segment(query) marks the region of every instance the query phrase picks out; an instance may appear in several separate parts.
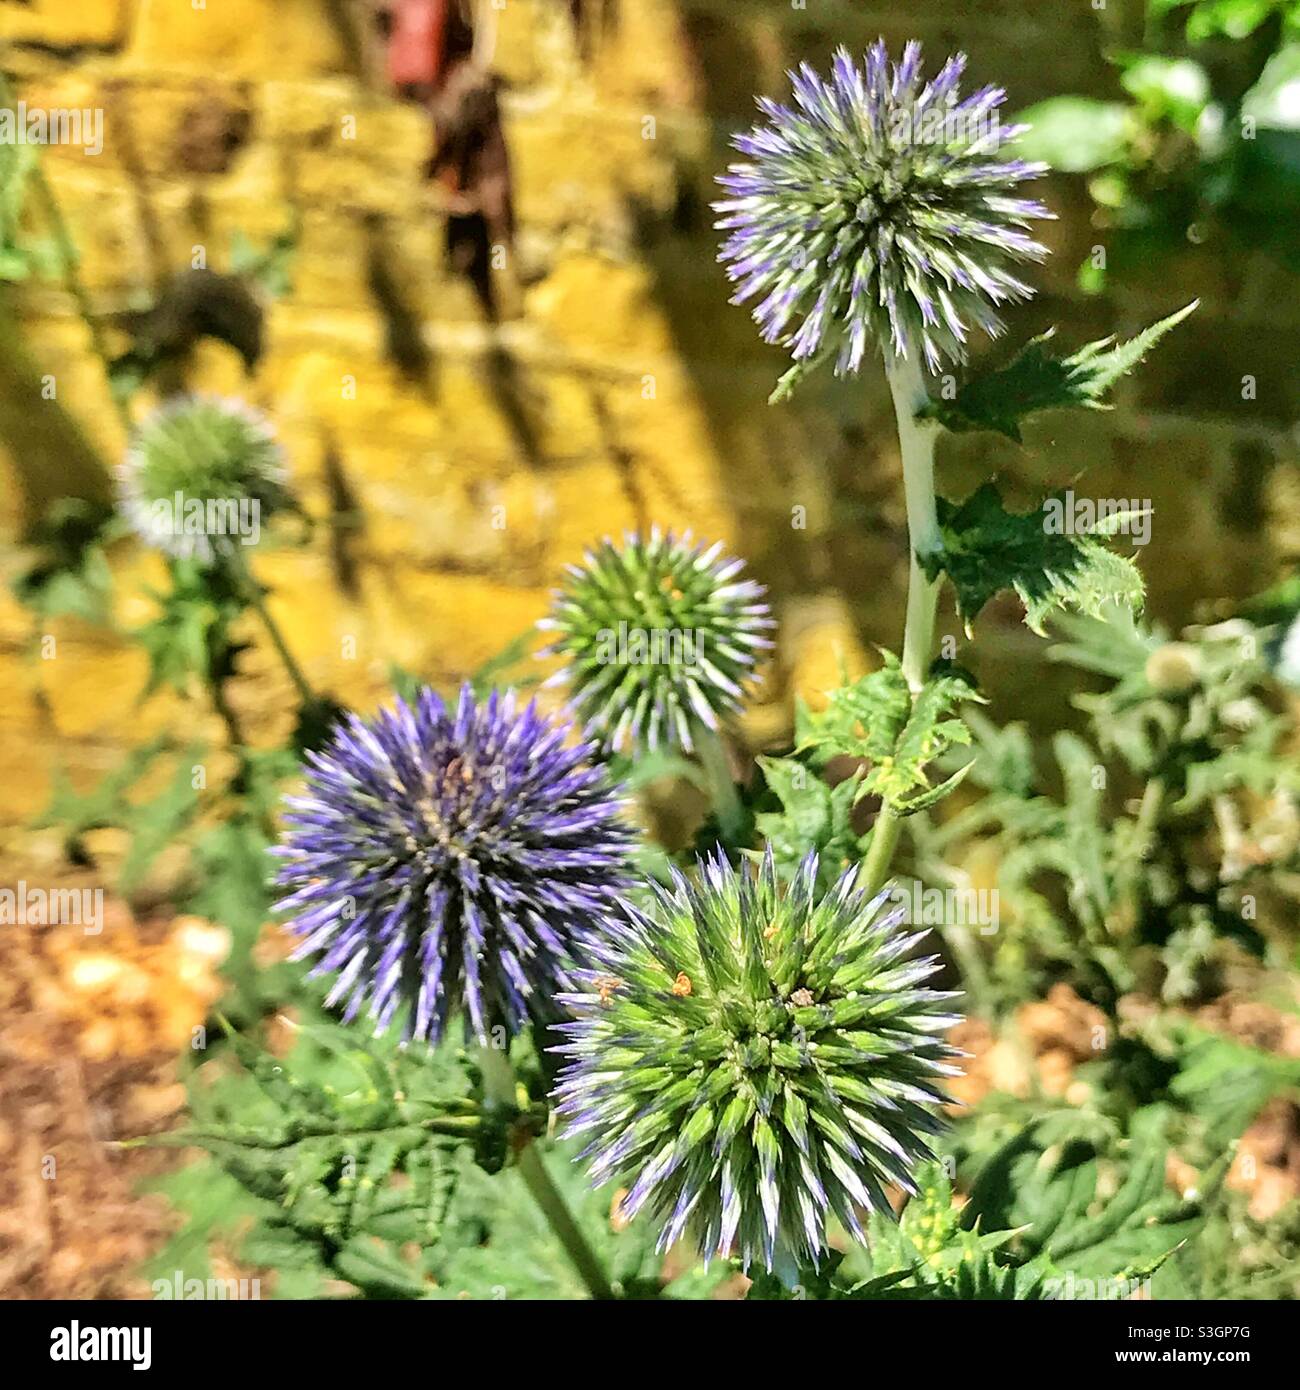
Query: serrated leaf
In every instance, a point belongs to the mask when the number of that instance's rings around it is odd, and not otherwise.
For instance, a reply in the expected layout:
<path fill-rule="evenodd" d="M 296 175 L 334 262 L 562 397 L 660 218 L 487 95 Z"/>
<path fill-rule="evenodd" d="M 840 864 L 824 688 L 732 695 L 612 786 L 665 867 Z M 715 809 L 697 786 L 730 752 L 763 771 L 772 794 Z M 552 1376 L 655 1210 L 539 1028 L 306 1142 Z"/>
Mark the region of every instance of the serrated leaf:
<path fill-rule="evenodd" d="M 922 560 L 930 579 L 946 572 L 957 591 L 958 610 L 968 629 L 993 595 L 1005 589 L 1013 590 L 1025 605 L 1027 626 L 1041 635 L 1046 618 L 1057 610 L 1070 609 L 1099 618 L 1114 604 L 1140 610 L 1145 593 L 1141 573 L 1131 560 L 1108 549 L 1098 537 L 1129 520 L 1128 514 L 1111 515 L 1103 528 L 1085 536 L 1048 530 L 1044 509 L 1021 514 L 1006 511 L 996 483 L 985 483 L 959 505 L 940 499 L 939 512 L 943 548 Z"/>
<path fill-rule="evenodd" d="M 1300 1089 L 1300 1061 L 1271 1054 L 1222 1036 L 1189 1031 L 1186 1051 L 1170 1092 L 1191 1109 L 1206 1126 L 1206 1143 L 1220 1150 L 1238 1136 L 1274 1095 Z"/>
<path fill-rule="evenodd" d="M 801 709 L 796 730 L 800 748 L 815 749 L 821 757 L 846 756 L 870 760 L 870 765 L 856 786 L 855 800 L 875 793 L 904 816 L 926 808 L 955 788 L 965 774 L 963 770 L 934 786 L 929 769 L 950 750 L 971 743 L 970 729 L 951 713 L 961 703 L 983 699 L 968 678 L 954 668 L 935 672 L 914 696 L 895 654 L 885 651 L 882 669 L 829 693 L 827 710 L 818 714 Z"/>
<path fill-rule="evenodd" d="M 1071 1138 L 1052 1133 L 1047 1121 L 1033 1122 L 1012 1136 L 981 1167 L 962 1215 L 963 1225 L 1022 1226 L 1015 1247 L 1020 1254 L 1043 1262 L 1046 1272 L 1088 1279 L 1135 1280 L 1146 1278 L 1199 1230 L 1205 1219 L 1207 1203 L 1222 1179 L 1217 1171 L 1206 1175 L 1205 1188 L 1194 1200 L 1180 1200 L 1165 1187 L 1166 1146 L 1161 1133 L 1167 1111 L 1152 1107 L 1135 1113 L 1128 1143 L 1114 1146 L 1101 1136 L 1091 1142 L 1079 1132 Z M 1107 1193 L 1101 1183 L 1103 1168 L 1122 1175 L 1118 1187 Z"/>
<path fill-rule="evenodd" d="M 930 399 L 918 413 L 920 417 L 934 419 L 953 432 L 992 430 L 1021 443 L 1021 421 L 1029 415 L 1045 409 L 1072 406 L 1106 409 L 1103 397 L 1120 378 L 1136 367 L 1158 341 L 1199 306 L 1195 301 L 1125 342 L 1117 344 L 1113 337 L 1092 342 L 1069 357 L 1058 357 L 1047 349 L 1053 332 L 1032 339 L 1010 363 L 977 376 L 960 387 L 952 400 Z"/>
<path fill-rule="evenodd" d="M 133 790 L 162 754 L 172 752 L 168 738 L 162 735 L 131 751 L 119 767 L 88 792 L 79 794 L 62 771 L 56 772 L 50 803 L 35 824 L 60 827 L 70 852 L 74 852 L 81 837 L 88 831 L 109 827 L 126 830 L 131 842 L 118 874 L 118 889 L 129 895 L 140 885 L 157 855 L 175 840 L 194 819 L 199 807 L 199 794 L 194 785 L 194 767 L 202 762 L 206 751 L 200 743 L 175 751 L 177 760 L 170 780 L 155 796 L 145 800 L 133 799 Z"/>
<path fill-rule="evenodd" d="M 246 599 L 233 577 L 221 565 L 206 567 L 193 560 L 171 560 L 169 566 L 172 584 L 165 592 L 151 592 L 159 611 L 150 622 L 132 634 L 141 643 L 150 660 L 150 677 L 144 693 L 145 697 L 166 686 L 186 694 L 197 681 L 210 689 L 233 674 L 235 659 L 242 647 L 231 639 L 230 628 L 246 606 Z"/>
<path fill-rule="evenodd" d="M 426 1249 L 436 1241 L 458 1177 L 495 1123 L 479 1113 L 468 1074 L 445 1052 L 398 1048 L 354 1029 L 303 1028 L 299 1044 L 288 1057 L 278 1057 L 236 1032 L 227 1040 L 245 1069 L 220 1075 L 213 1085 L 192 1090 L 192 1127 L 146 1141 L 204 1149 L 243 1193 L 238 1210 L 250 1203 L 262 1220 L 247 1259 L 274 1251 L 277 1270 L 322 1271 L 354 1283 L 369 1297 L 420 1297 L 427 1291 L 423 1270 L 397 1253 L 412 1242 Z M 191 1201 L 185 1202 L 202 1239 L 228 1229 Z"/>
<path fill-rule="evenodd" d="M 857 856 L 858 837 L 851 824 L 852 807 L 858 788 L 851 777 L 831 788 L 817 773 L 795 758 L 759 757 L 767 785 L 782 804 L 779 812 L 759 812 L 754 819 L 760 838 L 771 847 L 778 872 L 788 880 L 811 849 L 819 853 L 819 866 L 830 880 L 837 876 L 844 862 Z"/>
<path fill-rule="evenodd" d="M 954 1204 L 951 1185 L 940 1163 L 925 1163 L 914 1174 L 917 1190 L 897 1221 L 879 1211 L 869 1214 L 866 1245 L 850 1252 L 838 1270 L 838 1286 L 825 1297 L 856 1300 L 1024 1300 L 1042 1298 L 1043 1266 L 1022 1264 L 1009 1247 L 1021 1233 L 1014 1229 L 983 1232 L 963 1225 L 962 1210 Z"/>

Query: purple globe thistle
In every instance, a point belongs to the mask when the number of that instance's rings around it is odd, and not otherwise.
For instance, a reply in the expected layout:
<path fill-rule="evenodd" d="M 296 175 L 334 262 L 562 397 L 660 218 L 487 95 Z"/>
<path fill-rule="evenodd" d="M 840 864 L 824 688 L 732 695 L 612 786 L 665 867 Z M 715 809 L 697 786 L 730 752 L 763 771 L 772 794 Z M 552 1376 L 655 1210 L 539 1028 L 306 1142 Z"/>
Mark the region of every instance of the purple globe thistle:
<path fill-rule="evenodd" d="M 765 633 L 775 626 L 760 583 L 739 577 L 745 562 L 725 555 L 720 542 L 709 546 L 655 528 L 645 537 L 626 535 L 621 547 L 607 538 L 584 555 L 584 565 L 567 565 L 567 581 L 556 594 L 551 613 L 539 626 L 556 635 L 544 654 L 562 655 L 567 664 L 552 680 L 567 683 L 573 705 L 607 747 L 675 745 L 692 752 L 699 726 L 716 732 L 723 720 L 738 712 L 760 656 L 773 645 Z"/>
<path fill-rule="evenodd" d="M 631 831 L 620 817 L 622 802 L 601 771 L 588 763 L 591 745 L 565 746 L 567 727 L 546 720 L 532 703 L 517 714 L 513 693 L 478 703 L 467 685 L 453 710 L 428 688 L 411 705 L 399 698 L 370 721 L 351 715 L 323 751 L 307 755 L 307 792 L 289 800 L 279 884 L 289 892 L 277 909 L 291 915 L 290 929 L 303 939 L 294 957 L 317 956 L 312 974 L 338 972 L 326 1003 L 346 998 L 345 1021 L 366 1005 L 380 1032 L 405 1008 L 404 1036 L 439 1041 L 453 1012 L 464 1003 L 469 1029 L 483 1042 L 499 1024 L 516 1033 L 529 1018 L 546 1022 L 575 962 L 603 960 L 617 926 L 613 910 L 625 886 Z"/>
<path fill-rule="evenodd" d="M 116 474 L 120 506 L 138 535 L 149 545 L 179 559 L 194 559 L 207 566 L 239 544 L 253 544 L 260 536 L 263 522 L 274 513 L 292 507 L 283 452 L 266 417 L 242 401 L 201 395 L 181 396 L 159 407 L 141 423 Z"/>
<path fill-rule="evenodd" d="M 956 1072 L 942 1032 L 958 1020 L 943 1008 L 954 995 L 922 987 L 937 968 L 936 958 L 910 955 L 925 933 L 899 929 L 903 910 L 886 911 L 889 891 L 868 899 L 851 868 L 828 892 L 817 889 L 817 854 L 808 855 L 788 889 L 780 887 L 770 847 L 757 876 L 720 858 L 700 863 L 698 885 L 676 874 L 670 889 L 654 885 L 645 912 L 627 908 L 632 927 L 600 970 L 582 973 L 583 991 L 561 997 L 577 1020 L 560 1025 L 567 1059 L 555 1094 L 571 1135 L 586 1136 L 592 1184 L 616 1180 L 630 1189 L 621 1206 L 629 1218 L 644 1208 L 661 1227 L 661 1249 L 689 1232 L 705 1257 L 736 1248 L 745 1264 L 783 1270 L 820 1259 L 832 1217 L 861 1240 L 860 1206 L 888 1212 L 885 1184 L 914 1190 L 911 1171 L 931 1154 L 923 1137 L 940 1128 L 933 1111 L 945 1100 L 935 1081 Z"/>
<path fill-rule="evenodd" d="M 985 86 L 959 102 L 958 87 L 966 56 L 952 56 L 932 81 L 922 86 L 920 45 L 912 41 L 892 66 L 883 39 L 867 50 L 861 70 L 844 47 L 836 51 L 829 83 L 805 62 L 792 77 L 795 107 L 760 98 L 757 103 L 770 122 L 736 137 L 733 144 L 753 162 L 734 164 L 718 181 L 730 196 L 714 205 L 728 234 L 720 255 L 741 304 L 762 295 L 753 313 L 766 341 L 789 345 L 798 373 L 835 352 L 837 376 L 858 371 L 871 339 L 905 359 L 918 349 L 931 369 L 964 358 L 969 320 L 995 336 L 1002 326 L 993 306 L 1028 298 L 1034 291 L 1011 272 L 1015 263 L 1043 258 L 1046 250 L 1024 231 L 1033 220 L 1051 216 L 1041 203 L 1013 195 L 1016 186 L 1045 172 L 1045 165 L 1000 157 L 1000 150 L 1027 128 L 998 122 L 1005 91 Z"/>

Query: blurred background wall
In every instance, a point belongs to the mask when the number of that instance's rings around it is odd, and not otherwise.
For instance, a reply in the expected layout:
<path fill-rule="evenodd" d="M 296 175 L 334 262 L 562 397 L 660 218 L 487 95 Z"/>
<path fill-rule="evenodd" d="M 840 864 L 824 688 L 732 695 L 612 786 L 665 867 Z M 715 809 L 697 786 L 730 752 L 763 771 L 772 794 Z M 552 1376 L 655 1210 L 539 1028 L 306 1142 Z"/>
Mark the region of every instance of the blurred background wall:
<path fill-rule="evenodd" d="M 764 404 L 784 361 L 728 302 L 708 206 L 730 134 L 751 121 L 753 93 L 783 94 L 785 69 L 804 56 L 824 67 L 835 44 L 923 38 L 931 63 L 958 47 L 971 55 L 971 80 L 1004 83 L 1014 110 L 1063 91 L 1106 95 L 1116 88 L 1102 48 L 1120 38 L 1132 6 L 1073 0 L 905 0 L 512 0 L 484 7 L 477 43 L 495 75 L 505 156 L 470 137 L 461 179 L 447 161 L 430 176 L 433 124 L 425 108 L 394 96 L 369 8 L 326 0 L 1 0 L 4 66 L 28 104 L 105 110 L 104 152 L 51 147 L 42 162 L 79 254 L 84 299 L 109 354 L 130 348 L 130 328 L 187 268 L 236 269 L 251 247 L 283 265 L 252 372 L 233 346 L 205 340 L 184 363 L 188 387 L 245 396 L 272 416 L 288 450 L 294 484 L 316 524 L 306 544 L 258 556 L 259 572 L 311 678 L 342 701 L 368 707 L 387 689 L 390 661 L 442 684 L 476 668 L 541 614 L 558 569 L 600 534 L 657 523 L 727 540 L 774 590 L 783 647 L 748 732 L 755 744 L 782 735 L 794 689 L 814 692 L 873 643 L 898 644 L 906 563 L 896 441 L 883 381 L 814 379 L 788 406 Z M 1115 411 L 1041 417 L 1021 448 L 989 436 L 944 439 L 940 488 L 957 497 L 993 471 L 1028 505 L 1047 487 L 1072 483 L 1086 495 L 1151 499 L 1155 523 L 1143 560 L 1154 618 L 1177 626 L 1204 600 L 1257 591 L 1300 546 L 1294 415 L 1300 381 L 1300 308 L 1292 281 L 1267 257 L 1192 244 L 1085 297 L 1075 272 L 1099 236 L 1079 181 L 1053 175 L 1046 195 L 1058 213 L 1038 299 L 1011 319 L 1011 342 L 1060 321 L 1065 344 L 1133 331 L 1199 295 L 1203 308 L 1121 392 Z M 162 694 L 141 705 L 145 655 L 101 628 L 64 617 L 51 624 L 60 659 L 42 661 L 31 616 L 5 592 L 0 608 L 0 818 L 15 824 L 45 805 L 53 763 L 89 783 L 153 727 L 207 720 Z M 73 295 L 44 281 L 6 292 L 7 406 L 0 414 L 0 520 L 8 557 L 60 492 L 94 494 L 125 442 L 95 340 Z M 1009 714 L 1047 701 L 1037 648 L 1012 605 L 992 615 L 996 636 L 978 668 Z M 145 620 L 157 564 L 128 541 L 113 550 L 116 622 L 128 628 Z M 282 677 L 250 652 L 238 696 L 255 735 L 278 733 Z M 447 239 L 473 198 L 488 212 L 486 241 Z M 58 387 L 54 406 L 31 383 L 48 374 Z"/>

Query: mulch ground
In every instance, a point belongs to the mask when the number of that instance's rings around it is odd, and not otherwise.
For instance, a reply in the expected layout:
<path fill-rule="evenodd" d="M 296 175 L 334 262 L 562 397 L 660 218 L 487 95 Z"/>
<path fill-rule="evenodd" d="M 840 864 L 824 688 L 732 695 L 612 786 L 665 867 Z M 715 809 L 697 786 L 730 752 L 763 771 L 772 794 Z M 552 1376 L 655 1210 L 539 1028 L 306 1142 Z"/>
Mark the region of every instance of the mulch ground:
<path fill-rule="evenodd" d="M 81 927 L 6 924 L 0 932 L 0 1298 L 148 1298 L 140 1265 L 165 1242 L 177 1219 L 164 1199 L 140 1191 L 146 1180 L 181 1161 L 174 1151 L 116 1148 L 111 1141 L 170 1128 L 186 1102 L 175 1060 L 219 993 L 215 964 L 224 953 L 223 933 L 193 917 L 137 923 L 123 904 L 107 899 L 102 932 L 90 935 Z M 58 886 L 95 886 L 67 877 Z"/>

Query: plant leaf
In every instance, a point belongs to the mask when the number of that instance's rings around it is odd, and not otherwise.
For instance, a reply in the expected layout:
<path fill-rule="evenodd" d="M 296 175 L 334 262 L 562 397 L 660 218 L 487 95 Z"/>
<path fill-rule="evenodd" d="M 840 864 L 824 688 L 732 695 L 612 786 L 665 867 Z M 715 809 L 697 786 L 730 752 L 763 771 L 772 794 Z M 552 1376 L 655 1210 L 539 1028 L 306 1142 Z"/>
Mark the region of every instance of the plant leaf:
<path fill-rule="evenodd" d="M 857 856 L 858 838 L 851 825 L 851 810 L 858 791 L 854 778 L 847 778 L 831 788 L 817 773 L 795 758 L 759 757 L 768 788 L 782 804 L 779 812 L 759 812 L 754 819 L 760 838 L 771 846 L 778 872 L 786 879 L 791 878 L 810 849 L 818 851 L 820 871 L 832 882 L 847 862 Z"/>
<path fill-rule="evenodd" d="M 951 715 L 962 702 L 981 699 L 972 680 L 955 668 L 940 668 L 914 697 L 895 654 L 885 651 L 882 669 L 830 692 L 828 708 L 819 714 L 800 709 L 797 727 L 799 748 L 814 748 L 824 758 L 840 755 L 870 760 L 871 765 L 858 784 L 855 800 L 875 793 L 905 816 L 928 807 L 955 788 L 965 774 L 965 768 L 936 787 L 926 769 L 954 747 L 971 744 L 971 733 L 962 720 Z"/>
<path fill-rule="evenodd" d="M 1018 146 L 1019 155 L 1026 159 L 1046 162 L 1054 169 L 1068 173 L 1086 173 L 1121 159 L 1127 149 L 1131 122 L 1128 108 L 1123 102 L 1107 102 L 1080 96 L 1067 95 L 1048 99 L 1025 110 L 1018 117 L 1031 127 L 1021 136 Z"/>
<path fill-rule="evenodd" d="M 946 571 L 957 590 L 958 609 L 969 631 L 975 617 L 998 591 L 1012 589 L 1025 605 L 1027 626 L 1042 636 L 1044 620 L 1056 609 L 1073 609 L 1097 618 L 1114 602 L 1139 611 L 1145 594 L 1141 574 L 1132 561 L 1107 549 L 1098 538 L 1131 520 L 1133 513 L 1118 513 L 1101 522 L 1092 534 L 1064 534 L 1045 530 L 1048 518 L 1044 509 L 1021 514 L 1007 512 L 996 484 L 986 483 L 959 505 L 940 499 L 939 512 L 944 549 L 921 559 L 931 579 Z"/>
<path fill-rule="evenodd" d="M 1045 409 L 1072 406 L 1105 409 L 1103 397 L 1119 379 L 1133 369 L 1165 334 L 1191 314 L 1199 304 L 1198 299 L 1124 343 L 1116 343 L 1113 337 L 1094 341 L 1067 358 L 1055 356 L 1047 349 L 1053 332 L 1034 338 L 1007 365 L 974 377 L 960 388 L 952 401 L 930 399 L 917 415 L 936 420 L 952 432 L 990 430 L 1002 433 L 1018 443 L 1022 441 L 1020 423 L 1026 416 Z"/>

